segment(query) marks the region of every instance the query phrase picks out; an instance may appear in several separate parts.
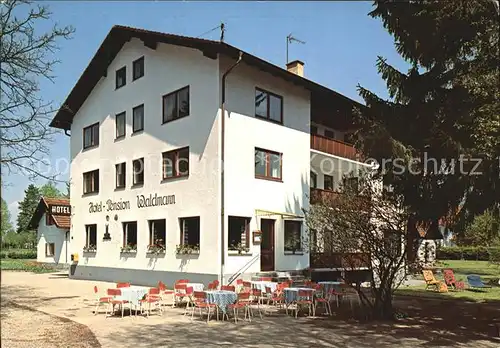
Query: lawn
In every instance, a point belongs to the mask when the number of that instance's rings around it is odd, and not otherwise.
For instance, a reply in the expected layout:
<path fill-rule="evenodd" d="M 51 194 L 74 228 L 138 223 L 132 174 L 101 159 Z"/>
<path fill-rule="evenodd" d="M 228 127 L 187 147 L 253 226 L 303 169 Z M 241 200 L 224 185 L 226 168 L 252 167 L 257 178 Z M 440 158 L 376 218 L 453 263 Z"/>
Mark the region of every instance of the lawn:
<path fill-rule="evenodd" d="M 444 299 L 461 299 L 469 301 L 481 302 L 486 301 L 500 301 L 500 286 L 493 286 L 492 288 L 481 290 L 473 290 L 467 289 L 463 291 L 450 291 L 447 293 L 439 293 L 425 289 L 425 285 L 415 286 L 400 287 L 395 293 L 399 295 L 406 295 Z M 500 278 L 500 267 L 485 261 L 451 260 L 442 260 L 437 263 L 436 268 L 449 268 L 453 269 L 455 276 L 457 280 L 466 282 L 466 275 L 471 274 L 475 274 L 480 275 L 482 279 L 486 282 Z M 443 280 L 442 274 L 435 274 L 437 280 Z"/>
<path fill-rule="evenodd" d="M 3 271 L 9 270 L 16 271 L 23 271 L 37 273 L 48 273 L 57 271 L 57 269 L 52 266 L 36 262 L 32 260 L 14 259 L 2 259 L 0 262 L 0 269 Z"/>

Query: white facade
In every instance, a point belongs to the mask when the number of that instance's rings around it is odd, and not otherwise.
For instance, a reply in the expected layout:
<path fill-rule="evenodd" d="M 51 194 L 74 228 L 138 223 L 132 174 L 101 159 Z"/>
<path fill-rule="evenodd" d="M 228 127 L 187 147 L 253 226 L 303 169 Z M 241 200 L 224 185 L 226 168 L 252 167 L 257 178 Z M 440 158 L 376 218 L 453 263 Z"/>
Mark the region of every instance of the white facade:
<path fill-rule="evenodd" d="M 69 230 L 60 228 L 58 228 L 55 224 L 47 225 L 46 220 L 46 213 L 44 213 L 38 225 L 37 232 L 37 262 L 55 264 L 66 264 L 70 262 Z M 53 247 L 49 245 L 53 243 Z"/>
<path fill-rule="evenodd" d="M 107 77 L 103 76 L 74 116 L 71 128 L 71 199 L 72 209 L 70 254 L 78 254 L 78 261 L 72 266 L 71 277 L 154 284 L 159 280 L 166 282 L 182 277 L 205 282 L 222 276 L 226 280 L 239 273 L 243 276 L 261 271 L 260 255 L 261 246 L 252 242 L 253 231 L 261 230 L 261 218 L 274 219 L 274 270 L 279 271 L 303 269 L 309 267 L 309 255 L 304 252 L 289 253 L 284 251 L 284 220 L 302 220 L 303 210 L 308 208 L 311 164 L 310 133 L 310 91 L 242 63 L 228 76 L 226 86 L 225 157 L 224 243 L 225 265 L 221 267 L 221 108 L 221 76 L 235 61 L 219 56 L 218 60 L 205 57 L 199 50 L 159 43 L 156 49 L 147 48 L 139 39 L 134 38 L 125 44 L 107 69 Z M 283 125 L 255 118 L 255 88 L 261 88 L 281 96 L 283 100 Z M 282 153 L 282 180 L 274 181 L 255 178 L 254 152 L 256 147 Z M 162 96 L 189 85 L 190 110 L 189 116 L 162 124 Z M 189 146 L 189 177 L 162 180 L 162 152 Z M 175 250 L 181 239 L 179 218 L 200 217 L 200 253 L 195 255 L 178 255 Z M 228 250 L 228 216 L 250 217 L 249 252 L 240 254 Z M 146 251 L 150 242 L 149 220 L 166 219 L 166 252 L 160 255 L 151 255 Z M 137 253 L 120 253 L 123 244 L 123 222 L 137 221 Z M 99 122 L 99 146 L 83 150 L 82 129 Z M 146 207 L 137 206 L 140 195 L 175 196 L 175 204 Z M 83 194 L 83 173 L 99 169 L 99 193 Z M 132 160 L 144 158 L 144 184 L 139 187 L 132 186 Z M 132 134 L 132 108 L 144 104 L 144 131 Z M 88 243 L 85 225 L 97 224 L 97 251 L 90 253 L 82 251 Z M 126 111 L 126 136 L 115 141 L 115 115 Z M 126 162 L 126 186 L 116 190 L 115 164 Z M 132 81 L 132 62 L 144 56 L 144 76 Z M 126 85 L 115 90 L 115 72 L 124 66 L 128 67 Z M 108 201 L 123 204 L 125 209 L 108 209 Z M 106 231 L 111 240 L 102 240 Z M 330 156 L 337 162 L 343 159 Z M 267 217 L 258 211 L 267 211 Z"/>

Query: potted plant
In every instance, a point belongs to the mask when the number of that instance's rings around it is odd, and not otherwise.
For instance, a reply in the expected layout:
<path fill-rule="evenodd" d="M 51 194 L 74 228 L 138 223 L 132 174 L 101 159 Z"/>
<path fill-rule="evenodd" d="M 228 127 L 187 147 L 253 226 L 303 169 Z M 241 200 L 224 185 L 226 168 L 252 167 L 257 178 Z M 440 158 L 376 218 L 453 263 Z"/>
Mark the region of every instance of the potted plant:
<path fill-rule="evenodd" d="M 162 239 L 156 239 L 153 244 L 148 245 L 148 247 L 147 252 L 153 254 L 160 254 L 165 253 L 165 251 L 166 249 Z"/>
<path fill-rule="evenodd" d="M 291 251 L 294 255 L 296 251 L 300 251 L 300 238 L 294 235 L 294 236 L 288 239 L 285 243 L 285 251 Z"/>
<path fill-rule="evenodd" d="M 130 243 L 126 245 L 121 247 L 121 253 L 136 253 L 137 251 L 137 245 Z"/>
<path fill-rule="evenodd" d="M 97 248 L 96 249 L 96 245 L 90 244 L 89 245 L 85 245 L 83 248 L 83 252 L 85 253 L 89 253 L 96 252 Z"/>
<path fill-rule="evenodd" d="M 198 254 L 199 252 L 199 245 L 180 244 L 178 245 L 176 245 L 176 253 L 179 254 Z"/>
<path fill-rule="evenodd" d="M 237 250 L 238 252 L 238 254 L 247 253 L 248 253 L 250 249 L 240 242 L 236 244 L 233 244 L 232 246 L 232 250 Z"/>

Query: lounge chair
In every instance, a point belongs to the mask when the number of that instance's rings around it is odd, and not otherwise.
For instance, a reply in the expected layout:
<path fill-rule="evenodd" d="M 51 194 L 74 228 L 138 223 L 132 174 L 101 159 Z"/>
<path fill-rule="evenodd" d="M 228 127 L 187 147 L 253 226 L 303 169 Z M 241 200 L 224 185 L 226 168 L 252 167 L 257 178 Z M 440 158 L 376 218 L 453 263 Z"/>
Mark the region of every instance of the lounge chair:
<path fill-rule="evenodd" d="M 478 289 L 483 288 L 491 288 L 491 286 L 484 284 L 479 275 L 467 275 L 467 281 L 469 285 L 470 288 L 474 288 Z"/>
<path fill-rule="evenodd" d="M 464 290 L 465 286 L 464 282 L 456 280 L 452 269 L 444 269 L 443 272 L 445 283 L 447 286 L 452 288 L 456 290 Z"/>
<path fill-rule="evenodd" d="M 426 290 L 430 287 L 435 287 L 436 292 L 437 291 L 440 291 L 441 285 L 442 282 L 435 279 L 433 272 L 430 270 L 422 270 L 422 272 L 424 279 L 426 283 Z"/>

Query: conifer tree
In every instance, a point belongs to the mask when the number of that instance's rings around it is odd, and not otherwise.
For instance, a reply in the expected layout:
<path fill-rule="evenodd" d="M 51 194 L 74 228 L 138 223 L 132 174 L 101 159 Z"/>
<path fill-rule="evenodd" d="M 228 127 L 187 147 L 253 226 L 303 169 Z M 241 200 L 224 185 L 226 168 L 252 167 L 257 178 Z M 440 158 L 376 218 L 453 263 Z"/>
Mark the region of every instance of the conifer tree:
<path fill-rule="evenodd" d="M 39 202 L 41 196 L 38 188 L 31 183 L 25 191 L 25 196 L 23 201 L 19 202 L 19 212 L 17 220 L 17 232 L 19 233 L 28 230 L 28 225 Z"/>

